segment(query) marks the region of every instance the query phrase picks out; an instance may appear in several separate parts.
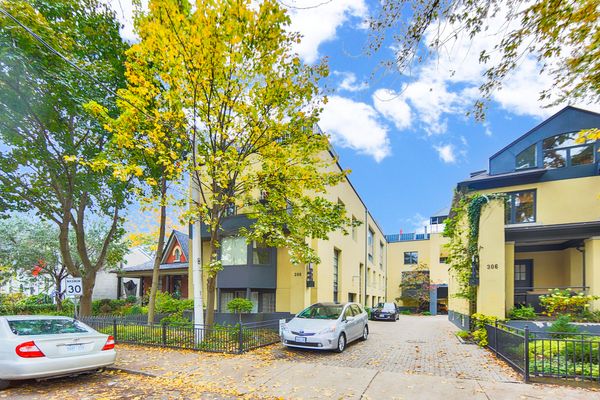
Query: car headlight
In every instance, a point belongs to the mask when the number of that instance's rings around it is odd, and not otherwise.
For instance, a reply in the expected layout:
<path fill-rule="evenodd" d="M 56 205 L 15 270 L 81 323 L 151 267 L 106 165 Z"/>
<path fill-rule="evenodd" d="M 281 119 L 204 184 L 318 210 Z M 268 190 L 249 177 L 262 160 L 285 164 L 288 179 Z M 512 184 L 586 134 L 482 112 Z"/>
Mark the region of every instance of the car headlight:
<path fill-rule="evenodd" d="M 329 333 L 334 333 L 336 328 L 335 325 L 333 325 L 331 326 L 326 328 L 318 332 L 319 335 L 321 335 Z"/>

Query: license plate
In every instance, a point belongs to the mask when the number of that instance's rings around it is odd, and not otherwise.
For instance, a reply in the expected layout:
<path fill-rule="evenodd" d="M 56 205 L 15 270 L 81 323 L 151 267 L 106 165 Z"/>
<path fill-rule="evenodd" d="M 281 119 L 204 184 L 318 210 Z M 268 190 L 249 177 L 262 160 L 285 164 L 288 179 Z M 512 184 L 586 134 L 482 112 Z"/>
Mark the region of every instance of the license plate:
<path fill-rule="evenodd" d="M 74 344 L 72 345 L 66 345 L 65 348 L 66 348 L 66 352 L 79 352 L 83 350 L 84 348 L 83 344 Z"/>
<path fill-rule="evenodd" d="M 296 336 L 295 339 L 296 342 L 302 343 L 306 343 L 306 337 L 302 337 Z"/>

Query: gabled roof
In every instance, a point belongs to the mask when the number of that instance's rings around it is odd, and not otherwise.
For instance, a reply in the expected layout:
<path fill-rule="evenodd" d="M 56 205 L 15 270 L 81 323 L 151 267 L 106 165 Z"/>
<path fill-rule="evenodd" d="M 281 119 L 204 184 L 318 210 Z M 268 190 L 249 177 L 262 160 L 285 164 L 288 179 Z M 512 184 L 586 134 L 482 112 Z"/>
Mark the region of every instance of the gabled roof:
<path fill-rule="evenodd" d="M 166 264 L 166 259 L 170 253 L 168 250 L 172 248 L 174 242 L 177 242 L 181 248 L 186 260 L 189 260 L 189 236 L 186 234 L 176 230 L 173 230 L 166 243 L 162 257 L 161 264 L 161 269 L 163 264 Z"/>

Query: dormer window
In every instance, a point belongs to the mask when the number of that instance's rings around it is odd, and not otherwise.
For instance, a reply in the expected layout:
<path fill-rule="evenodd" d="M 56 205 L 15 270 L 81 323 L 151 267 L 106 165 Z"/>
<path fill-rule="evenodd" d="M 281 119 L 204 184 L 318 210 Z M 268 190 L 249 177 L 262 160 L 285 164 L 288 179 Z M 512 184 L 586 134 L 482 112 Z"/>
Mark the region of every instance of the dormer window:
<path fill-rule="evenodd" d="M 181 253 L 179 249 L 177 247 L 174 251 L 174 261 L 176 262 L 180 262 L 181 260 Z"/>
<path fill-rule="evenodd" d="M 543 140 L 544 160 L 544 168 L 560 168 L 568 166 L 574 166 L 590 164 L 594 162 L 594 143 L 578 143 L 577 140 L 579 136 L 579 132 L 571 132 L 550 137 Z"/>
<path fill-rule="evenodd" d="M 515 169 L 518 170 L 533 168 L 537 166 L 536 153 L 536 144 L 533 144 L 527 148 L 520 153 L 516 157 L 516 162 Z"/>

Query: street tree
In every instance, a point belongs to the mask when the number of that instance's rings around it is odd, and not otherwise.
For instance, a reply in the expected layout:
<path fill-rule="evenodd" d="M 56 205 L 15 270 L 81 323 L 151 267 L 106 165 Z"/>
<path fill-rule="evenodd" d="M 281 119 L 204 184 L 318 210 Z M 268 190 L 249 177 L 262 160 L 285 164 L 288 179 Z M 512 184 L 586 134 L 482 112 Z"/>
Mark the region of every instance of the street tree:
<path fill-rule="evenodd" d="M 401 294 L 398 300 L 401 300 L 405 303 L 413 303 L 417 305 L 417 310 L 420 311 L 426 310 L 430 300 L 430 291 L 432 288 L 430 281 L 430 272 L 426 264 L 422 263 L 419 263 L 412 269 L 408 271 L 404 271 L 402 274 L 401 282 L 399 286 L 401 290 Z"/>
<path fill-rule="evenodd" d="M 391 41 L 396 57 L 388 64 L 402 73 L 408 72 L 415 62 L 420 62 L 443 51 L 451 52 L 454 40 L 461 35 L 471 39 L 479 35 L 485 35 L 490 45 L 479 54 L 479 61 L 487 65 L 484 82 L 480 86 L 481 98 L 475 102 L 475 116 L 480 119 L 485 118 L 485 105 L 493 93 L 501 88 L 504 79 L 519 65 L 523 58 L 531 55 L 537 58 L 541 71 L 550 72 L 554 82 L 540 93 L 540 100 L 554 105 L 567 100 L 585 101 L 596 104 L 600 99 L 600 8 L 597 0 L 403 0 L 385 0 L 380 3 L 379 11 L 369 22 L 372 36 L 369 47 L 370 52 L 378 51 Z M 502 17 L 502 22 L 499 27 L 491 22 Z"/>
<path fill-rule="evenodd" d="M 128 201 L 127 184 L 107 170 L 99 170 L 72 161 L 78 158 L 92 158 L 102 150 L 111 137 L 110 133 L 84 110 L 82 105 L 94 99 L 113 113 L 115 109 L 113 92 L 124 84 L 124 52 L 127 46 L 120 37 L 119 24 L 110 8 L 99 0 L 17 0 L 0 4 L 0 133 L 0 213 L 19 211 L 31 212 L 57 226 L 61 259 L 70 274 L 83 279 L 83 296 L 81 300 L 81 315 L 88 315 L 91 311 L 91 298 L 98 270 L 107 263 L 110 245 L 122 236 L 122 212 Z M 106 221 L 108 229 L 102 232 L 100 251 L 93 251 L 87 235 L 89 224 L 95 221 Z M 85 70 L 85 74 L 70 65 L 51 49 L 57 50 L 73 64 Z M 71 231 L 75 236 L 74 246 L 70 239 Z"/>
<path fill-rule="evenodd" d="M 209 231 L 209 262 L 203 265 L 207 281 L 207 324 L 213 324 L 217 273 L 223 267 L 218 253 L 222 243 L 224 219 L 236 212 L 247 213 L 253 224 L 239 232 L 249 241 L 288 248 L 294 263 L 317 262 L 318 258 L 310 245 L 311 239 L 326 239 L 329 232 L 344 228 L 351 222 L 345 216 L 343 205 L 327 200 L 324 194 L 327 188 L 343 181 L 347 172 L 339 169 L 329 155 L 328 137 L 315 129 L 324 100 L 317 82 L 328 73 L 326 64 L 304 65 L 291 49 L 301 38 L 298 34 L 289 32 L 289 17 L 275 0 L 267 0 L 255 5 L 247 0 L 217 1 L 197 1 L 194 8 L 190 3 L 174 0 L 150 1 L 147 12 L 138 11 L 136 29 L 140 39 L 128 53 L 128 62 L 136 67 L 128 70 L 128 89 L 131 103 L 144 105 L 146 96 L 156 96 L 169 105 L 156 110 L 155 119 L 162 132 L 183 127 L 190 145 L 189 154 L 179 153 L 191 176 L 191 187 L 200 197 L 183 217 L 185 222 L 202 221 Z M 131 107 L 129 111 L 141 113 L 140 109 Z"/>
<path fill-rule="evenodd" d="M 53 291 L 57 306 L 57 311 L 61 311 L 62 289 L 62 281 L 70 274 L 62 259 L 59 242 L 59 228 L 51 222 L 29 218 L 22 215 L 14 215 L 10 218 L 0 220 L 0 258 L 7 274 L 10 272 L 10 276 L 33 280 L 45 279 L 50 281 L 49 287 L 54 287 Z M 101 251 L 104 236 L 109 227 L 96 224 L 88 224 L 86 234 L 90 254 L 94 257 Z M 118 267 L 124 255 L 127 251 L 127 243 L 123 241 L 118 242 L 112 241 L 109 247 L 104 268 L 108 270 Z M 76 246 L 76 234 L 71 232 L 69 238 L 71 246 Z M 81 260 L 75 255 L 74 261 L 77 268 L 81 268 Z"/>

